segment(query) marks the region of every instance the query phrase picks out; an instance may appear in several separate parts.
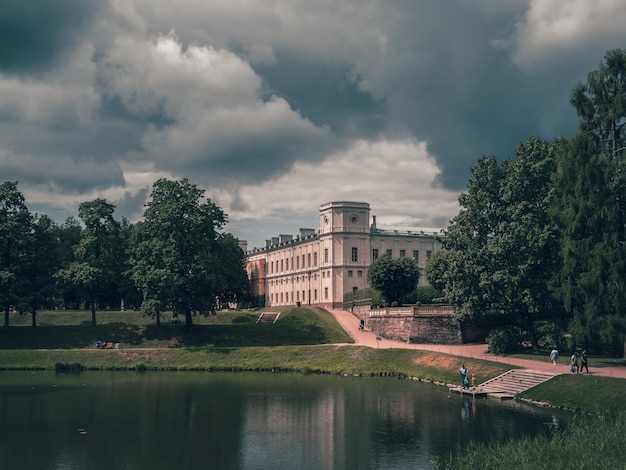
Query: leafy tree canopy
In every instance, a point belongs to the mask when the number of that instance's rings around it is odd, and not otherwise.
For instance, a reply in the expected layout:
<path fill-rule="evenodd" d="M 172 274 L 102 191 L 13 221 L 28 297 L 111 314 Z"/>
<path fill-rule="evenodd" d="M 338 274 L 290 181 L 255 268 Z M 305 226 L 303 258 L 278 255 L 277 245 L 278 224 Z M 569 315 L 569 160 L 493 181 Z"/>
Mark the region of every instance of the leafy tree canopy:
<path fill-rule="evenodd" d="M 554 166 L 554 157 L 552 147 L 539 139 L 530 138 L 516 149 L 515 158 L 499 163 L 494 156 L 484 157 L 473 168 L 467 191 L 459 197 L 461 211 L 452 221 L 442 241 L 445 251 L 433 258 L 428 269 L 429 279 L 434 287 L 443 288 L 446 299 L 457 306 L 460 319 L 471 320 L 489 312 L 501 312 L 507 315 L 512 323 L 520 324 L 529 330 L 534 343 L 533 315 L 541 310 L 549 307 L 551 300 L 548 283 L 555 267 L 558 242 L 555 229 L 548 216 L 550 181 Z"/>
<path fill-rule="evenodd" d="M 368 270 L 367 278 L 370 285 L 381 293 L 384 299 L 387 303 L 398 302 L 400 303 L 404 297 L 415 289 L 420 277 L 420 270 L 415 261 L 409 258 L 405 257 L 395 259 L 387 255 L 378 258 L 372 262 Z"/>
<path fill-rule="evenodd" d="M 192 313 L 208 314 L 215 311 L 219 296 L 239 281 L 238 272 L 245 272 L 243 262 L 245 256 L 232 237 L 224 236 L 219 233 L 226 221 L 226 216 L 219 207 L 203 196 L 205 192 L 185 179 L 177 181 L 161 179 L 154 183 L 150 199 L 146 207 L 143 220 L 133 227 L 131 238 L 131 256 L 132 278 L 143 293 L 145 306 L 156 316 L 158 325 L 160 312 L 170 307 L 175 315 L 184 314 L 187 326 L 192 326 Z"/>

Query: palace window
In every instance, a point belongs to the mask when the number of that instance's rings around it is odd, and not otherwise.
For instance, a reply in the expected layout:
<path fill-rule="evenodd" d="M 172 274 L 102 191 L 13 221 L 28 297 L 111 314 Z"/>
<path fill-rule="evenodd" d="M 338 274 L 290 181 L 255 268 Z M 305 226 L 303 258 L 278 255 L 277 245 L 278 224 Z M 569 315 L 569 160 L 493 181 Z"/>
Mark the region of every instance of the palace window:
<path fill-rule="evenodd" d="M 351 261 L 353 262 L 357 262 L 358 260 L 358 248 L 356 247 L 352 247 Z"/>
<path fill-rule="evenodd" d="M 329 253 L 328 248 L 325 248 L 324 251 L 324 262 L 327 263 L 329 262 Z"/>
<path fill-rule="evenodd" d="M 418 262 L 419 264 L 419 252 L 418 250 L 414 250 L 413 253 L 413 258 L 417 264 Z"/>
<path fill-rule="evenodd" d="M 377 249 L 372 249 L 372 260 L 376 260 L 378 258 L 379 254 L 379 250 Z"/>
<path fill-rule="evenodd" d="M 405 257 L 406 255 L 406 250 L 400 250 L 400 257 Z"/>

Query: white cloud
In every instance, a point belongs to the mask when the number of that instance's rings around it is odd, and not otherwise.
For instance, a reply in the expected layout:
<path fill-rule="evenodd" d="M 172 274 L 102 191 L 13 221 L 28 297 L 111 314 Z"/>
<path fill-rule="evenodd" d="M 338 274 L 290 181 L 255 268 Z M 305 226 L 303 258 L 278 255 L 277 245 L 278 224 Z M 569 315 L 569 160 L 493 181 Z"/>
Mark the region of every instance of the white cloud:
<path fill-rule="evenodd" d="M 231 52 L 204 46 L 190 46 L 183 52 L 182 45 L 173 32 L 151 41 L 129 37 L 118 39 L 107 55 L 102 68 L 102 75 L 106 82 L 105 89 L 110 95 L 119 97 L 130 112 L 140 115 L 164 112 L 166 116 L 175 119 L 187 118 L 194 119 L 202 115 L 206 109 L 222 106 L 236 106 L 256 99 L 260 89 L 260 81 L 250 66 Z"/>
<path fill-rule="evenodd" d="M 257 144 L 265 142 L 276 142 L 288 138 L 319 139 L 328 134 L 326 130 L 317 128 L 291 109 L 284 99 L 274 97 L 267 101 L 261 99 L 261 81 L 248 63 L 231 52 L 206 46 L 191 45 L 184 50 L 180 40 L 171 32 L 151 42 L 127 38 L 118 40 L 109 53 L 102 71 L 107 92 L 111 96 L 119 97 L 128 111 L 141 117 L 158 116 L 165 117 L 169 122 L 161 126 L 150 126 L 144 131 L 143 144 L 148 158 L 156 160 L 165 168 L 182 171 L 199 170 L 210 172 L 210 161 L 239 148 L 246 142 L 253 141 Z M 243 152 L 239 158 L 251 158 Z M 297 154 L 288 158 L 295 159 Z"/>
<path fill-rule="evenodd" d="M 537 0 L 532 0 L 525 16 L 518 26 L 514 62 L 523 69 L 531 69 L 553 60 L 559 61 L 564 57 L 590 50 L 604 50 L 622 46 L 626 21 L 626 3 L 621 0 Z"/>
<path fill-rule="evenodd" d="M 344 200 L 368 202 L 380 225 L 394 225 L 443 228 L 458 212 L 458 193 L 444 189 L 436 183 L 440 173 L 434 159 L 429 154 L 425 143 L 408 140 L 391 141 L 381 140 L 377 141 L 357 141 L 346 151 L 329 155 L 323 162 L 316 164 L 302 162 L 295 164 L 291 171 L 273 181 L 257 185 L 247 185 L 234 192 L 210 191 L 211 198 L 224 207 L 235 228 L 240 220 L 254 220 L 261 226 L 274 219 L 287 219 L 292 215 L 299 217 L 303 214 L 312 214 L 311 220 L 315 221 L 319 205 L 331 201 Z M 265 228 L 270 233 L 257 233 L 257 237 L 268 237 L 275 233 L 270 228 Z M 292 229 L 295 234 L 299 227 L 293 225 Z"/>

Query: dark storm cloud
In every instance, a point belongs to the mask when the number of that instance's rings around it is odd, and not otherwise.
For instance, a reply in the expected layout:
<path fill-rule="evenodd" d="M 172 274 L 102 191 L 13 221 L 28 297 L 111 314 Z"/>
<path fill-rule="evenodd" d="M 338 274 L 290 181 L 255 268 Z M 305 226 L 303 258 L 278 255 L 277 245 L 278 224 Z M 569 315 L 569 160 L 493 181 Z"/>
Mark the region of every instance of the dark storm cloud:
<path fill-rule="evenodd" d="M 461 189 L 466 185 L 469 169 L 478 158 L 485 154 L 494 153 L 502 157 L 509 156 L 516 144 L 532 134 L 544 134 L 539 126 L 541 113 L 554 111 L 549 107 L 562 98 L 536 91 L 538 83 L 530 83 L 521 71 L 511 61 L 505 50 L 495 48 L 493 44 L 500 34 L 510 33 L 516 18 L 523 13 L 526 6 L 518 1 L 517 7 L 495 7 L 487 10 L 465 2 L 455 2 L 454 6 L 440 2 L 403 2 L 396 14 L 383 18 L 381 26 L 387 35 L 389 54 L 380 58 L 380 64 L 357 58 L 358 70 L 369 79 L 363 86 L 376 95 L 385 96 L 388 109 L 389 126 L 395 129 L 404 128 L 412 135 L 428 142 L 430 152 L 434 155 L 443 171 L 441 179 L 445 187 Z"/>
<path fill-rule="evenodd" d="M 23 181 L 32 186 L 57 187 L 78 194 L 89 189 L 105 189 L 113 185 L 124 185 L 124 180 L 122 172 L 118 164 L 112 161 L 98 162 L 91 158 L 78 159 L 66 156 L 50 155 L 46 158 L 41 156 L 35 157 L 31 155 L 13 155 L 5 153 L 0 154 L 0 171 L 4 179 Z M 80 184 L 75 183 L 80 180 Z"/>
<path fill-rule="evenodd" d="M 58 65 L 70 47 L 81 40 L 81 36 L 94 18 L 99 2 L 87 0 L 3 0 L 0 9 L 0 72 L 23 74 L 37 73 Z"/>
<path fill-rule="evenodd" d="M 275 51 L 276 61 L 274 65 L 258 65 L 256 70 L 267 85 L 267 92 L 277 94 L 287 100 L 295 110 L 318 126 L 328 126 L 337 135 L 343 138 L 371 138 L 384 133 L 388 126 L 386 105 L 383 99 L 375 100 L 371 94 L 363 92 L 358 86 L 359 78 L 354 73 L 349 63 L 334 61 L 312 60 L 295 53 Z"/>
<path fill-rule="evenodd" d="M 279 228 L 300 219 L 291 215 L 311 211 L 316 226 L 316 205 L 342 197 L 369 201 L 396 220 L 447 221 L 455 215 L 458 192 L 463 190 L 476 159 L 486 154 L 509 158 L 517 145 L 533 134 L 548 140 L 575 132 L 577 118 L 568 101 L 571 88 L 599 63 L 606 50 L 626 45 L 626 3 L 615 0 L 601 0 L 593 5 L 567 0 L 488 0 L 436 2 L 429 0 L 268 0 L 260 3 L 241 0 L 145 0 L 101 1 L 73 0 L 3 1 L 0 12 L 0 175 L 21 180 L 42 207 L 50 201 L 51 214 L 94 197 L 107 196 L 125 216 L 138 213 L 151 184 L 159 177 L 186 177 L 216 193 L 243 233 L 251 233 L 245 222 L 268 220 Z M 315 189 L 303 198 L 303 187 Z"/>

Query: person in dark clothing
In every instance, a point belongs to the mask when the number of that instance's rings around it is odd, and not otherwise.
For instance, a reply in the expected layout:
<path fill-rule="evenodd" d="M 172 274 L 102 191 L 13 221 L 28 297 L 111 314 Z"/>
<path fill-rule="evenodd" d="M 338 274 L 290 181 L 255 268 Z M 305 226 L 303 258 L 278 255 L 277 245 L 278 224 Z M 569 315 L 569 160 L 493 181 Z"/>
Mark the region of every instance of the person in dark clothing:
<path fill-rule="evenodd" d="M 581 354 L 581 360 L 580 371 L 579 371 L 581 374 L 584 368 L 588 374 L 589 373 L 588 364 L 587 351 L 585 350 L 583 350 Z"/>

